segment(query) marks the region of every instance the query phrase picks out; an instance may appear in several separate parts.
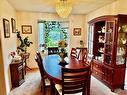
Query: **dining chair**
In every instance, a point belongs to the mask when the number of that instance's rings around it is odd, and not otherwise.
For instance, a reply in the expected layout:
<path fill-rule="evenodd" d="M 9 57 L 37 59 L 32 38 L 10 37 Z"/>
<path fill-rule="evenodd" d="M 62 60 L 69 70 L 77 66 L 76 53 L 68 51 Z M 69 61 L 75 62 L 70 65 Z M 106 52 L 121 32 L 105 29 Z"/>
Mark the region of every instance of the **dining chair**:
<path fill-rule="evenodd" d="M 76 48 L 72 48 L 71 51 L 70 55 L 73 57 L 77 58 L 77 53 Z"/>
<path fill-rule="evenodd" d="M 41 76 L 41 93 L 43 89 L 43 95 L 46 95 L 46 87 L 50 86 L 50 82 L 48 78 L 47 80 L 47 77 L 46 77 L 43 65 L 42 61 L 43 63 L 43 61 L 39 52 L 37 52 L 35 56 L 35 61 L 37 62 Z"/>
<path fill-rule="evenodd" d="M 62 85 L 58 84 L 55 85 L 57 92 L 57 94 L 62 95 L 88 95 L 88 94 L 87 90 L 90 89 L 90 86 L 88 86 L 88 82 L 90 81 L 90 66 L 86 67 L 78 69 L 71 69 L 62 67 Z"/>
<path fill-rule="evenodd" d="M 55 54 L 59 53 L 58 52 L 58 47 L 48 47 L 48 55 Z"/>
<path fill-rule="evenodd" d="M 82 53 L 82 58 L 83 62 L 87 62 L 88 57 L 87 59 L 88 56 L 88 53 L 87 48 L 83 48 Z"/>

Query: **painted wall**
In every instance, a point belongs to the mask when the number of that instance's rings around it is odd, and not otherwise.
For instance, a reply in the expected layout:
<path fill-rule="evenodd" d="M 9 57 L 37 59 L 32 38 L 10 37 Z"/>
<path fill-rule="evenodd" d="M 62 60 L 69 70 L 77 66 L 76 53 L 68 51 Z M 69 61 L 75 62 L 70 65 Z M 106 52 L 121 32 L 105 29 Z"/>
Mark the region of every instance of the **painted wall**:
<path fill-rule="evenodd" d="M 70 19 L 64 19 L 58 18 L 60 17 L 56 14 L 45 13 L 29 12 L 20 11 L 18 12 L 17 13 L 18 30 L 21 32 L 22 32 L 21 29 L 21 25 L 32 25 L 32 34 L 22 34 L 23 37 L 29 36 L 30 40 L 34 43 L 29 47 L 31 48 L 28 48 L 28 52 L 30 52 L 30 58 L 29 58 L 30 60 L 28 62 L 28 66 L 32 68 L 38 67 L 37 66 L 37 65 L 34 59 L 35 54 L 38 47 L 38 26 L 37 21 L 40 20 L 47 20 L 51 21 L 55 20 L 64 21 L 69 21 L 69 28 L 70 26 L 69 33 L 70 42 L 71 46 L 69 47 L 77 47 L 79 46 L 79 42 L 81 38 L 82 39 L 86 42 L 87 38 L 87 36 L 85 28 L 85 16 L 83 15 L 73 15 L 68 18 Z M 81 36 L 73 36 L 73 28 L 82 28 L 82 31 Z"/>
<path fill-rule="evenodd" d="M 1 67 L 0 72 L 0 95 L 8 95 L 8 94 L 10 91 L 11 86 L 10 71 L 9 65 L 11 62 L 11 56 L 10 58 L 9 54 L 11 51 L 15 51 L 16 49 L 16 34 L 12 33 L 11 28 L 11 18 L 16 18 L 16 16 L 15 9 L 5 0 L 1 0 L 0 3 L 0 39 L 1 43 L 0 48 L 0 59 L 2 55 L 2 60 L 3 58 L 2 62 L 0 64 L 0 69 Z M 5 18 L 9 20 L 10 22 L 10 38 L 4 38 L 3 22 L 3 18 Z"/>
<path fill-rule="evenodd" d="M 89 21 L 94 18 L 105 15 L 112 15 L 123 14 L 127 14 L 127 10 L 126 3 L 127 5 L 127 0 L 117 0 L 117 1 L 103 7 L 99 9 L 89 13 L 88 15 L 87 13 L 86 19 L 87 17 L 87 21 Z"/>

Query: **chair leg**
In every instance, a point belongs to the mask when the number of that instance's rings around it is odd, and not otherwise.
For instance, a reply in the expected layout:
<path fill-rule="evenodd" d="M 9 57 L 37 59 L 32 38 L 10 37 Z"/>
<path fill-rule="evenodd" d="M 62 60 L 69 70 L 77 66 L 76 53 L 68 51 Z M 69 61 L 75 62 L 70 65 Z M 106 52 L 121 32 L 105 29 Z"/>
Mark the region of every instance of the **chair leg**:
<path fill-rule="evenodd" d="M 41 93 L 42 91 L 42 83 L 41 85 Z"/>
<path fill-rule="evenodd" d="M 42 95 L 46 95 L 46 87 L 43 80 L 41 80 L 41 92 L 44 94 Z"/>

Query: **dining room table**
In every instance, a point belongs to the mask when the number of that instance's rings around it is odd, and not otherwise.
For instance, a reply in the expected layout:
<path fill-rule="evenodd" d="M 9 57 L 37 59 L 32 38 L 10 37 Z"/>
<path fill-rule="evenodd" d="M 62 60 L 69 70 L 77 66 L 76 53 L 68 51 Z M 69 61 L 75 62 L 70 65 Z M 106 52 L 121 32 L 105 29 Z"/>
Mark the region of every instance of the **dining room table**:
<path fill-rule="evenodd" d="M 61 65 L 59 64 L 61 59 L 59 55 L 55 54 L 51 55 L 48 55 L 43 58 L 43 62 L 44 70 L 47 76 L 50 80 L 51 86 L 51 95 L 56 95 L 54 94 L 55 92 L 55 84 L 62 84 L 62 73 L 61 69 L 62 70 L 61 68 L 64 66 L 65 68 L 74 69 L 78 69 L 90 66 L 89 64 L 83 62 L 78 60 L 77 58 L 69 56 L 65 58 L 65 60 L 67 64 L 65 65 Z M 88 87 L 87 91 L 87 95 L 90 95 L 90 85 L 91 73 L 91 69 L 90 71 L 88 80 L 87 84 L 88 82 L 87 89 Z"/>

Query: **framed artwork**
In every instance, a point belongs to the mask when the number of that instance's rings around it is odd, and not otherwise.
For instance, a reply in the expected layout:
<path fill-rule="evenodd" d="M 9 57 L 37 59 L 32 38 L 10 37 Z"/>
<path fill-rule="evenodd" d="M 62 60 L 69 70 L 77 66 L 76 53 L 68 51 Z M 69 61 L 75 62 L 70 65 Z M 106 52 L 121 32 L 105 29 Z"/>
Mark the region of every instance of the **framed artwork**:
<path fill-rule="evenodd" d="M 12 29 L 12 33 L 16 33 L 16 23 L 15 19 L 11 18 Z"/>
<path fill-rule="evenodd" d="M 81 34 L 81 28 L 74 28 L 73 33 L 74 36 L 80 36 Z"/>
<path fill-rule="evenodd" d="M 9 20 L 8 20 L 4 18 L 3 21 L 4 34 L 5 39 L 6 38 L 9 38 L 10 36 L 10 25 Z"/>
<path fill-rule="evenodd" d="M 22 25 L 22 33 L 25 34 L 32 34 L 32 26 L 30 25 Z"/>

